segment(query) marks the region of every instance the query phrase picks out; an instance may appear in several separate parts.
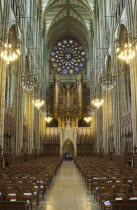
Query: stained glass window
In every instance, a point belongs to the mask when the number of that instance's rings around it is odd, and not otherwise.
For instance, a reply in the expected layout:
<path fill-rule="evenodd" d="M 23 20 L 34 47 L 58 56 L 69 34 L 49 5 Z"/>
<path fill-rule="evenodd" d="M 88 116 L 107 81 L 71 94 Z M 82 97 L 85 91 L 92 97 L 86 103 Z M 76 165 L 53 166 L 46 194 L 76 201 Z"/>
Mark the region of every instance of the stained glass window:
<path fill-rule="evenodd" d="M 53 47 L 53 48 L 51 52 L 51 57 L 50 62 L 51 60 L 51 65 L 54 67 L 57 72 L 64 74 L 73 74 L 78 72 L 85 66 L 86 60 L 86 54 L 83 47 L 77 40 L 71 39 L 65 39 L 58 41 Z"/>

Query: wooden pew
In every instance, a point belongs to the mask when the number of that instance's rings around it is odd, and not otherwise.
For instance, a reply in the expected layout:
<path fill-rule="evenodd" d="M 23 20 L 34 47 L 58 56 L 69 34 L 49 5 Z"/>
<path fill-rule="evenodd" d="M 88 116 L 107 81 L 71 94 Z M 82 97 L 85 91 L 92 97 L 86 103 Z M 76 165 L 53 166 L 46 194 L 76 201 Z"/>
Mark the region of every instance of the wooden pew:
<path fill-rule="evenodd" d="M 32 209 L 32 202 L 36 202 L 38 207 L 39 203 L 39 199 L 41 194 L 43 198 L 47 188 L 51 182 L 57 171 L 57 170 L 61 164 L 62 160 L 60 157 L 48 157 L 40 158 L 33 160 L 25 162 L 20 162 L 20 164 L 14 164 L 9 167 L 10 168 L 5 168 L 1 169 L 0 178 L 0 200 L 3 201 L 0 207 L 0 210 L 15 210 Z M 30 202 L 29 204 L 25 202 L 25 200 L 29 200 Z M 10 199 L 15 199 L 11 202 Z M 30 208 L 27 207 L 30 206 Z M 17 201 L 19 202 L 14 202 Z"/>
<path fill-rule="evenodd" d="M 112 204 L 111 209 L 112 210 L 137 210 L 137 200 L 113 200 L 115 201 L 111 201 L 111 206 Z"/>
<path fill-rule="evenodd" d="M 0 210 L 29 210 L 30 208 L 29 209 L 30 204 L 24 201 L 12 201 L 14 202 L 6 201 L 0 201 Z"/>

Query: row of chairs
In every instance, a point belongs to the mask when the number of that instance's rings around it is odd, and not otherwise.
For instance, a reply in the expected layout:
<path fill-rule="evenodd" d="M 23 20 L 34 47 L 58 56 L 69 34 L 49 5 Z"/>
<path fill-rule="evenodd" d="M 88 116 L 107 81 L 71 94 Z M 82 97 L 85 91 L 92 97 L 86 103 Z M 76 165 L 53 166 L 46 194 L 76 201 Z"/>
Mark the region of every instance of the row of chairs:
<path fill-rule="evenodd" d="M 136 209 L 137 207 L 137 170 L 131 167 L 116 163 L 115 162 L 89 156 L 80 156 L 82 157 L 77 157 L 75 158 L 75 162 L 79 170 L 83 176 L 87 185 L 88 189 L 90 189 L 94 196 L 94 197 L 101 207 L 101 209 L 111 209 L 112 205 L 112 201 L 115 200 L 127 201 L 131 202 L 131 200 L 135 200 L 136 198 Z"/>
<path fill-rule="evenodd" d="M 16 205 L 17 201 L 22 205 L 23 205 L 23 201 L 27 201 L 27 206 L 28 210 L 29 208 L 33 209 L 33 203 L 35 202 L 37 207 L 39 204 L 41 195 L 43 199 L 45 194 L 45 193 L 57 171 L 62 161 L 63 160 L 59 157 L 48 157 L 44 158 L 39 158 L 39 159 L 14 165 L 9 168 L 1 170 L 0 183 L 0 206 L 3 205 L 9 205 L 7 202 L 10 202 L 10 205 L 12 204 L 12 206 Z"/>

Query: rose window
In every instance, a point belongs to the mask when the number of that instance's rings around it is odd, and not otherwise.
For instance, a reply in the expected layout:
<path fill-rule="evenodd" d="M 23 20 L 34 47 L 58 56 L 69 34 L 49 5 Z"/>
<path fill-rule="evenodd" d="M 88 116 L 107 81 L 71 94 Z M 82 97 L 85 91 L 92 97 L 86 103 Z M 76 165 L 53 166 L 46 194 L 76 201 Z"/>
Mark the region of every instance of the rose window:
<path fill-rule="evenodd" d="M 51 64 L 55 69 L 58 72 L 64 74 L 73 74 L 78 72 L 85 66 L 86 60 L 86 54 L 83 47 L 78 41 L 71 39 L 67 40 L 62 40 L 56 43 L 51 52 Z"/>

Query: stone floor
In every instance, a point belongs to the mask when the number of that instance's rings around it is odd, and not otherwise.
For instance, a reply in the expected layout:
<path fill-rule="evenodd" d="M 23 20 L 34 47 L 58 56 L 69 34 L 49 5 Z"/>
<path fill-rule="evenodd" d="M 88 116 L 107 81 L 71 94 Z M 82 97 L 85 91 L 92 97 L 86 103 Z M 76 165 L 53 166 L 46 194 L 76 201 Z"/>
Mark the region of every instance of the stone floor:
<path fill-rule="evenodd" d="M 47 192 L 45 196 L 45 199 L 41 201 L 38 210 L 100 210 L 100 208 L 89 191 L 88 191 L 83 179 L 80 174 L 73 161 L 64 161 L 59 170 L 56 176 Z"/>

